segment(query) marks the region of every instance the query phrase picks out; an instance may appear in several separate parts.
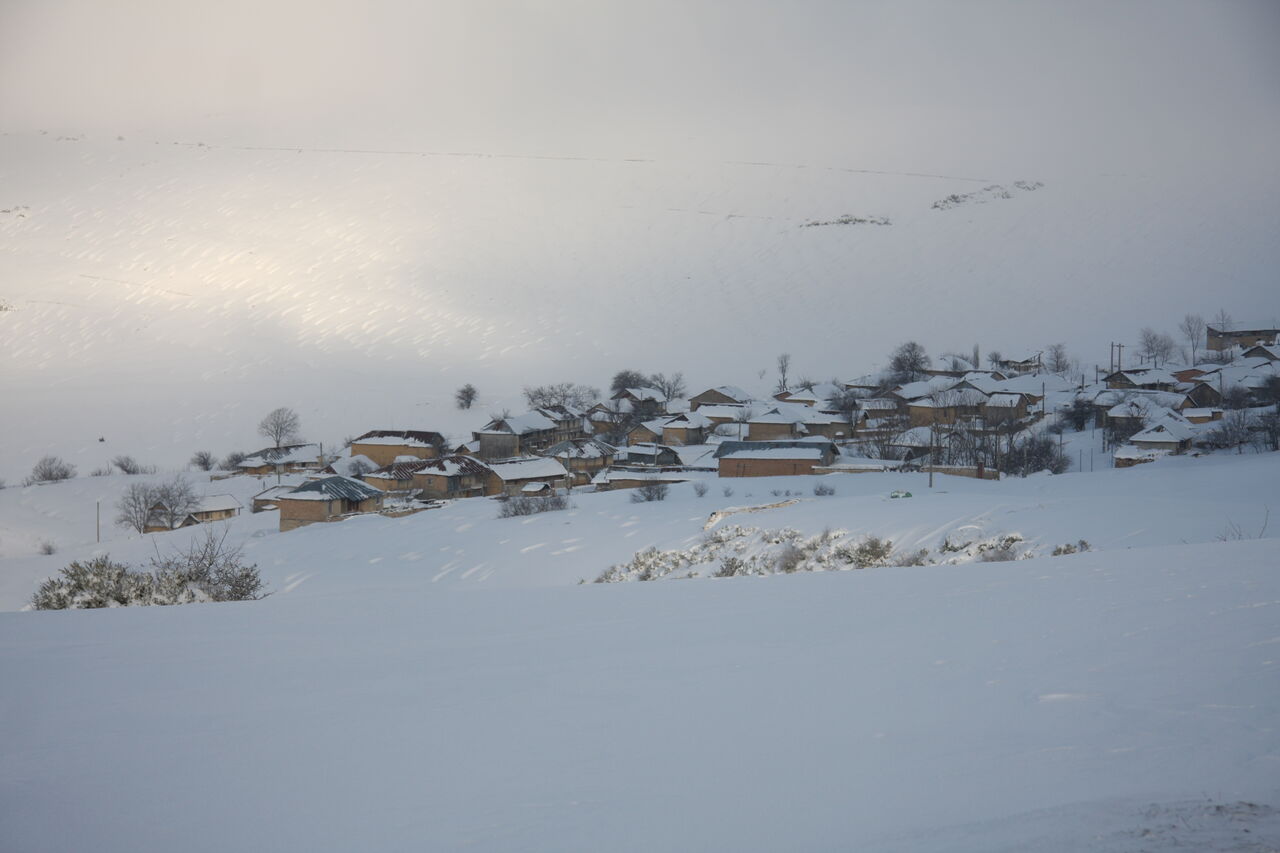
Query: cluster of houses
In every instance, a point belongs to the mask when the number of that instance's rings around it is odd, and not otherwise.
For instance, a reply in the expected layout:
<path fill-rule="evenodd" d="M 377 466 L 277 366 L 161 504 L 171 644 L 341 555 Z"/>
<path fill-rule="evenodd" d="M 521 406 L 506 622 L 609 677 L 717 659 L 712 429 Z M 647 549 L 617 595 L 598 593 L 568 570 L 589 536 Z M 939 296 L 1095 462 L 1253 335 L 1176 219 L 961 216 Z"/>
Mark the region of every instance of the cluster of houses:
<path fill-rule="evenodd" d="M 1275 330 L 1228 333 L 1209 328 L 1208 349 L 1237 348 L 1234 360 L 1183 367 L 1117 369 L 1091 386 L 1043 371 L 1039 353 L 999 361 L 986 369 L 951 356 L 945 369 L 926 370 L 914 381 L 893 383 L 878 375 L 784 389 L 763 400 L 732 384 L 713 387 L 677 401 L 650 387 L 624 388 L 587 409 L 557 404 L 490 419 L 465 442 L 452 442 L 436 431 L 372 430 L 354 439 L 340 457 L 327 457 L 319 445 L 300 444 L 266 448 L 242 460 L 238 470 L 249 475 L 306 474 L 304 484 L 269 488 L 254 497 L 252 510 L 279 509 L 281 530 L 372 512 L 399 514 L 430 508 L 442 500 L 545 495 L 575 488 L 618 489 L 711 476 L 733 478 L 869 470 L 948 464 L 948 444 L 962 438 L 1020 435 L 1066 401 L 1088 403 L 1099 423 L 1116 434 L 1115 464 L 1120 467 L 1189 448 L 1200 426 L 1221 420 L 1228 391 L 1250 393 L 1263 387 L 1279 366 Z M 979 465 L 949 469 L 972 476 L 999 476 Z"/>

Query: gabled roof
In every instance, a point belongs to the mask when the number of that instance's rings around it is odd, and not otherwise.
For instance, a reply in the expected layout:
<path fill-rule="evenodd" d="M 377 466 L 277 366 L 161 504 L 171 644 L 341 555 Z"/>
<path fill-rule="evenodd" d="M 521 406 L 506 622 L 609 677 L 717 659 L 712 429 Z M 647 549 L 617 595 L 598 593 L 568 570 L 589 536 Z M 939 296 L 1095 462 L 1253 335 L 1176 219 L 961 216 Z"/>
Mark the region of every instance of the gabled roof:
<path fill-rule="evenodd" d="M 569 440 L 560 442 L 543 451 L 544 456 L 562 459 L 578 459 L 607 458 L 617 453 L 616 448 L 598 439 L 592 438 Z"/>
<path fill-rule="evenodd" d="M 303 444 L 285 445 L 278 447 L 264 448 L 243 459 L 237 467 L 244 468 L 252 468 L 267 465 L 308 464 L 318 463 L 320 458 L 319 444 Z"/>
<path fill-rule="evenodd" d="M 410 461 L 398 461 L 363 475 L 367 479 L 403 481 L 411 480 L 413 475 L 424 468 L 428 460 L 416 460 Z"/>
<path fill-rule="evenodd" d="M 452 455 L 430 460 L 425 460 L 416 472 L 448 476 L 468 475 L 477 476 L 482 476 L 490 472 L 491 468 L 488 464 L 475 457 L 462 455 Z"/>
<path fill-rule="evenodd" d="M 539 411 L 532 411 L 520 415 L 494 419 L 481 429 L 479 433 L 495 433 L 520 435 L 557 429 L 558 424 L 556 420 Z"/>
<path fill-rule="evenodd" d="M 682 413 L 667 420 L 663 423 L 663 427 L 684 428 L 706 428 L 712 425 L 713 421 L 698 412 L 690 412 L 688 413 Z"/>
<path fill-rule="evenodd" d="M 699 397 L 707 393 L 715 392 L 721 395 L 739 403 L 745 403 L 751 400 L 752 396 L 744 390 L 736 386 L 728 385 L 723 385 L 708 389 L 694 396 Z"/>
<path fill-rule="evenodd" d="M 281 496 L 282 499 L 317 500 L 332 500 L 337 499 L 361 501 L 374 497 L 380 497 L 383 493 L 377 489 L 359 480 L 336 475 L 308 482 L 298 487 L 288 494 Z"/>
<path fill-rule="evenodd" d="M 615 400 L 625 398 L 640 401 L 666 402 L 667 398 L 662 392 L 655 388 L 644 386 L 632 388 L 623 388 L 610 397 Z"/>
<path fill-rule="evenodd" d="M 492 462 L 487 464 L 491 471 L 504 481 L 518 480 L 534 478 L 560 478 L 566 476 L 566 469 L 557 459 L 546 457 L 533 457 L 526 459 L 521 459 L 503 462 Z"/>
<path fill-rule="evenodd" d="M 445 438 L 440 434 L 433 431 L 405 430 L 372 430 L 352 440 L 352 443 L 395 446 L 426 447 L 436 447 L 445 445 Z"/>
<path fill-rule="evenodd" d="M 242 509 L 242 505 L 234 496 L 227 494 L 218 495 L 210 495 L 202 497 L 198 506 L 192 513 L 215 512 Z"/>
<path fill-rule="evenodd" d="M 717 447 L 713 457 L 717 459 L 746 450 L 783 450 L 810 451 L 816 448 L 821 452 L 828 449 L 832 452 L 838 452 L 835 443 L 824 437 L 814 436 L 801 439 L 791 440 L 744 441 L 728 440 L 721 442 Z"/>

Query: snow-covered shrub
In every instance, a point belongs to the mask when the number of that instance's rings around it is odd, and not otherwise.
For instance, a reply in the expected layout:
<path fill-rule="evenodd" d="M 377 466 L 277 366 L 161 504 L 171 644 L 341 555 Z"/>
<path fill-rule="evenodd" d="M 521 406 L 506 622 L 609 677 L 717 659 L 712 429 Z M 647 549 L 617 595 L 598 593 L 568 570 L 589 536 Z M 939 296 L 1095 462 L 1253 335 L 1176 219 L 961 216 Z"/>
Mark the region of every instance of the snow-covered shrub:
<path fill-rule="evenodd" d="M 1018 556 L 1016 547 L 1023 539 L 1015 534 L 1000 538 L 992 542 L 987 542 L 978 544 L 976 559 L 980 562 L 999 562 L 1016 560 Z"/>
<path fill-rule="evenodd" d="M 562 495 L 532 496 L 525 496 L 521 495 L 508 498 L 500 504 L 498 518 L 505 518 L 525 516 L 552 511 L 568 509 L 568 498 Z"/>
<path fill-rule="evenodd" d="M 129 475 L 150 474 L 156 471 L 155 466 L 144 466 L 131 456 L 127 455 L 119 455 L 112 459 L 111 464 L 121 471 L 122 474 Z"/>
<path fill-rule="evenodd" d="M 658 483 L 647 483 L 634 490 L 630 497 L 631 503 L 640 503 L 666 500 L 669 490 L 669 486 L 664 483 Z"/>
<path fill-rule="evenodd" d="M 775 571 L 779 573 L 793 573 L 801 569 L 805 562 L 806 553 L 794 544 L 786 543 L 778 550 L 775 557 Z"/>
<path fill-rule="evenodd" d="M 1001 460 L 1001 469 L 1003 473 L 1025 476 L 1044 470 L 1054 474 L 1065 473 L 1070 467 L 1070 460 L 1061 450 L 1055 440 L 1047 436 L 1030 436 L 1020 442 L 1015 444 Z"/>
<path fill-rule="evenodd" d="M 1090 543 L 1082 539 L 1075 544 L 1069 543 L 1055 547 L 1052 552 L 1052 556 L 1059 556 L 1085 552 L 1091 550 Z"/>
<path fill-rule="evenodd" d="M 813 490 L 813 494 L 816 496 L 830 496 L 834 495 L 836 491 L 834 487 L 825 483 L 815 483 Z"/>
<path fill-rule="evenodd" d="M 40 610 L 63 609 L 88 609 L 119 606 L 171 605 L 208 601 L 254 600 L 263 597 L 263 584 L 256 565 L 243 563 L 240 549 L 225 546 L 225 532 L 220 537 L 208 529 L 205 539 L 196 541 L 186 550 L 152 560 L 153 571 L 135 570 L 104 555 L 87 561 L 74 561 L 62 570 L 59 576 L 45 580 L 32 598 L 33 608 Z"/>
<path fill-rule="evenodd" d="M 692 487 L 695 494 L 699 498 L 704 497 L 707 493 L 709 488 L 707 483 L 703 481 L 695 481 Z"/>
<path fill-rule="evenodd" d="M 889 559 L 893 552 L 892 542 L 869 535 L 856 543 L 843 545 L 836 549 L 836 557 L 854 568 L 865 568 L 885 566 L 889 565 Z"/>
<path fill-rule="evenodd" d="M 56 553 L 57 548 L 55 543 L 49 540 L 42 540 L 39 546 L 39 553 L 43 555 L 51 555 Z"/>
<path fill-rule="evenodd" d="M 722 493 L 724 497 L 733 497 L 734 491 L 730 486 L 724 486 L 722 489 Z"/>

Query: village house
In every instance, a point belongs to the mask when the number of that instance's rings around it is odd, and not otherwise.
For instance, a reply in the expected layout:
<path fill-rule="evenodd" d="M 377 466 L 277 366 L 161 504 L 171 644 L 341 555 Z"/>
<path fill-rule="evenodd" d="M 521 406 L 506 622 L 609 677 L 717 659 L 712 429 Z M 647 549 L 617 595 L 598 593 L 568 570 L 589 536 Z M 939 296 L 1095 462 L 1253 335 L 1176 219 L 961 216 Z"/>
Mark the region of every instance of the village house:
<path fill-rule="evenodd" d="M 384 498 L 383 492 L 359 480 L 340 476 L 331 476 L 308 482 L 277 498 L 276 503 L 280 511 L 279 530 L 283 532 L 314 523 L 338 521 L 357 514 L 376 512 L 382 509 Z"/>
<path fill-rule="evenodd" d="M 987 424 L 1000 424 L 1009 423 L 1021 420 L 1028 416 L 1030 404 L 1029 399 L 1026 394 L 1001 392 L 993 394 L 987 398 L 983 411 L 983 417 Z"/>
<path fill-rule="evenodd" d="M 1215 352 L 1219 352 L 1235 347 L 1249 348 L 1261 344 L 1270 346 L 1277 343 L 1277 339 L 1280 335 L 1279 329 L 1227 330 L 1218 329 L 1209 324 L 1206 328 L 1206 349 Z"/>
<path fill-rule="evenodd" d="M 557 459 L 569 473 L 573 485 L 586 485 L 599 472 L 611 465 L 617 451 L 613 446 L 595 438 L 588 438 L 561 442 L 547 449 L 543 455 Z"/>
<path fill-rule="evenodd" d="M 773 408 L 754 416 L 747 422 L 746 441 L 774 441 L 800 438 L 807 435 L 807 431 L 797 414 L 787 409 Z"/>
<path fill-rule="evenodd" d="M 1104 379 L 1108 388 L 1127 390 L 1135 389 L 1169 391 L 1175 390 L 1180 381 L 1177 376 L 1167 370 L 1154 368 L 1129 369 L 1108 374 Z"/>
<path fill-rule="evenodd" d="M 276 485 L 268 488 L 254 495 L 251 501 L 251 512 L 256 513 L 264 511 L 278 509 L 278 498 L 293 491 L 297 485 Z"/>
<path fill-rule="evenodd" d="M 367 457 L 378 468 L 389 465 L 405 456 L 420 459 L 429 459 L 439 456 L 446 443 L 444 437 L 439 433 L 431 431 L 407 430 L 371 430 L 353 440 L 350 447 L 352 457 L 360 455 Z"/>
<path fill-rule="evenodd" d="M 729 385 L 722 385 L 702 392 L 689 398 L 690 411 L 696 411 L 703 406 L 714 405 L 744 405 L 750 402 L 752 398 L 750 394 L 738 387 Z"/>
<path fill-rule="evenodd" d="M 1280 347 L 1274 344 L 1266 345 L 1259 344 L 1248 349 L 1242 353 L 1242 357 L 1247 358 L 1261 358 L 1268 362 L 1276 362 L 1280 361 Z"/>
<path fill-rule="evenodd" d="M 626 441 L 628 445 L 659 442 L 662 440 L 662 431 L 665 420 L 660 418 L 643 422 L 635 425 L 626 435 Z"/>
<path fill-rule="evenodd" d="M 637 388 L 624 388 L 615 393 L 610 399 L 614 403 L 613 411 L 625 413 L 636 418 L 651 418 L 667 413 L 667 405 L 668 401 L 665 395 L 657 389 L 649 387 L 639 387 Z"/>
<path fill-rule="evenodd" d="M 244 458 L 237 466 L 239 472 L 258 476 L 319 470 L 325 464 L 319 444 L 308 444 L 287 445 L 262 449 Z"/>
<path fill-rule="evenodd" d="M 648 485 L 658 484 L 671 485 L 688 481 L 691 477 L 687 474 L 679 472 L 647 471 L 630 471 L 606 469 L 597 474 L 591 481 L 596 491 L 606 491 L 636 488 Z"/>
<path fill-rule="evenodd" d="M 823 439 L 808 439 L 795 441 L 726 441 L 721 443 L 715 453 L 720 477 L 750 477 L 804 475 L 816 473 L 813 468 L 831 465 L 840 453 L 833 442 Z"/>
<path fill-rule="evenodd" d="M 585 414 L 561 405 L 536 409 L 521 415 L 496 418 L 472 435 L 478 443 L 476 455 L 485 460 L 507 459 L 539 452 L 559 442 L 587 437 Z"/>
<path fill-rule="evenodd" d="M 681 458 L 676 450 L 670 447 L 654 443 L 642 443 L 618 448 L 612 464 L 619 466 L 671 467 L 681 466 L 682 462 Z"/>
<path fill-rule="evenodd" d="M 530 458 L 488 463 L 490 474 L 486 481 L 486 494 L 493 495 L 497 494 L 514 495 L 520 494 L 524 486 L 533 483 L 545 483 L 556 489 L 568 487 L 568 472 L 558 459 L 546 457 L 532 457 Z"/>
<path fill-rule="evenodd" d="M 1014 358 L 1000 358 L 995 362 L 995 366 L 1007 375 L 1018 375 L 1039 372 L 1042 368 L 1042 352 L 1035 352 Z"/>
<path fill-rule="evenodd" d="M 418 497 L 428 499 L 455 499 L 496 494 L 500 489 L 496 486 L 490 491 L 491 468 L 478 458 L 458 454 L 424 462 L 413 474 L 412 488 L 418 491 Z"/>
<path fill-rule="evenodd" d="M 809 389 L 802 388 L 783 390 L 774 395 L 774 400 L 812 407 L 826 407 L 830 400 L 843 392 L 843 387 L 832 383 L 818 383 Z"/>
<path fill-rule="evenodd" d="M 678 414 L 661 424 L 661 434 L 650 441 L 658 441 L 669 446 L 679 446 L 703 444 L 714 425 L 710 419 L 695 412 Z"/>
<path fill-rule="evenodd" d="M 936 424 L 951 425 L 961 421 L 972 421 L 981 417 L 987 400 L 987 395 L 980 391 L 968 389 L 938 391 L 929 396 L 911 400 L 908 404 L 908 413 L 909 423 L 913 426 Z"/>
<path fill-rule="evenodd" d="M 243 505 L 234 497 L 226 494 L 201 497 L 196 507 L 177 519 L 170 525 L 166 506 L 159 502 L 152 506 L 143 531 L 145 533 L 161 532 L 195 525 L 229 519 L 239 515 Z"/>
<path fill-rule="evenodd" d="M 385 493 L 395 493 L 406 494 L 414 490 L 415 475 L 435 459 L 413 459 L 403 458 L 374 471 L 363 474 L 359 479 Z"/>

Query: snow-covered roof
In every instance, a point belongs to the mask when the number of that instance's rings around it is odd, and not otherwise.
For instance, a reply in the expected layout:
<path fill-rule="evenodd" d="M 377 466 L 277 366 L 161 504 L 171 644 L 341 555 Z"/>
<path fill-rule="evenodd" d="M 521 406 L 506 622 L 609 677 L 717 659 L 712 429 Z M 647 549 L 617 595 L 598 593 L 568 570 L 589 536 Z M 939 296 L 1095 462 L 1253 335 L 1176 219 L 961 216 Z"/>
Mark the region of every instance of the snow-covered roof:
<path fill-rule="evenodd" d="M 928 396 L 933 393 L 954 387 L 960 380 L 951 377 L 937 376 L 929 379 L 903 384 L 894 389 L 893 393 L 906 400 L 913 400 Z"/>
<path fill-rule="evenodd" d="M 700 396 L 707 393 L 715 392 L 732 400 L 742 403 L 749 402 L 752 398 L 750 394 L 744 390 L 736 386 L 728 385 L 720 385 L 706 390 L 695 396 Z"/>
<path fill-rule="evenodd" d="M 748 459 L 782 459 L 821 460 L 823 456 L 822 448 L 797 446 L 785 448 L 746 448 L 734 449 L 724 454 L 719 458 Z"/>
<path fill-rule="evenodd" d="M 337 475 L 353 477 L 359 472 L 366 472 L 374 470 L 379 466 L 367 456 L 360 454 L 334 460 L 328 467 Z"/>
<path fill-rule="evenodd" d="M 676 483 L 685 482 L 692 478 L 687 474 L 676 472 L 644 471 L 614 471 L 610 469 L 605 469 L 595 475 L 590 482 L 594 485 L 606 485 L 614 481 L 647 481 L 669 483 Z"/>
<path fill-rule="evenodd" d="M 296 444 L 262 449 L 244 458 L 237 467 L 244 468 L 254 468 L 266 465 L 309 464 L 317 463 L 320 458 L 320 449 L 318 444 Z"/>
<path fill-rule="evenodd" d="M 544 451 L 543 455 L 550 457 L 565 459 L 572 458 L 580 459 L 603 458 L 616 454 L 616 448 L 598 439 L 591 438 L 589 439 L 567 440 L 558 443 Z"/>
<path fill-rule="evenodd" d="M 360 501 L 375 497 L 379 497 L 384 493 L 362 481 L 351 478 L 336 475 L 308 482 L 291 491 L 280 499 L 325 501 L 337 499 Z"/>
<path fill-rule="evenodd" d="M 663 425 L 664 427 L 683 428 L 706 428 L 712 425 L 713 422 L 708 418 L 699 412 L 689 412 L 680 414 L 667 420 Z"/>
<path fill-rule="evenodd" d="M 1025 399 L 1025 395 L 1016 393 L 1001 392 L 993 394 L 987 398 L 986 403 L 987 407 L 1004 408 L 1015 408 Z"/>
<path fill-rule="evenodd" d="M 662 392 L 655 388 L 643 386 L 641 387 L 631 387 L 622 389 L 613 395 L 612 399 L 628 398 L 638 401 L 666 402 L 667 398 Z"/>
<path fill-rule="evenodd" d="M 426 461 L 418 468 L 418 472 L 447 476 L 472 475 L 484 475 L 490 471 L 490 466 L 481 460 L 474 457 L 461 455 L 453 455 Z"/>
<path fill-rule="evenodd" d="M 535 478 L 560 478 L 566 476 L 566 469 L 557 459 L 544 457 L 532 457 L 527 459 L 488 463 L 488 468 L 501 479 L 505 481 Z"/>
<path fill-rule="evenodd" d="M 241 509 L 242 505 L 234 496 L 227 494 L 205 496 L 201 498 L 198 507 L 192 512 L 220 512 Z"/>
<path fill-rule="evenodd" d="M 351 443 L 379 446 L 432 447 L 444 444 L 444 439 L 441 434 L 431 431 L 409 430 L 371 430 L 354 439 Z"/>
<path fill-rule="evenodd" d="M 532 411 L 519 415 L 496 419 L 492 421 L 478 432 L 483 433 L 492 433 L 522 435 L 533 432 L 552 430 L 558 427 L 557 421 L 538 411 Z"/>
<path fill-rule="evenodd" d="M 1188 440 L 1197 434 L 1193 425 L 1164 420 L 1131 436 L 1129 440 L 1135 443 L 1144 441 L 1149 442 L 1180 442 Z"/>
<path fill-rule="evenodd" d="M 887 398 L 865 398 L 859 401 L 859 408 L 865 411 L 896 411 L 898 407 L 897 401 Z"/>

